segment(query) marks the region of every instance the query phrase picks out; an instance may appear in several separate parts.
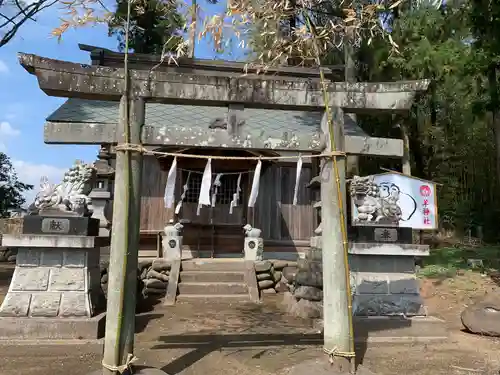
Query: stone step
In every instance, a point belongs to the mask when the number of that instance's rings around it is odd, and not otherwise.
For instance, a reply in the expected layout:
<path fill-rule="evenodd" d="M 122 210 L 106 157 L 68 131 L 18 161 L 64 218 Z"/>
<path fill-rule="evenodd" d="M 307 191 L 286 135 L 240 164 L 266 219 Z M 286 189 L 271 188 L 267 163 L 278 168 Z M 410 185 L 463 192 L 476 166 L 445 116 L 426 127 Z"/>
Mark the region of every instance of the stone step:
<path fill-rule="evenodd" d="M 245 272 L 245 262 L 240 259 L 229 260 L 231 259 L 209 259 L 205 260 L 201 259 L 194 259 L 192 260 L 186 260 L 182 261 L 182 271 L 214 271 L 227 272 L 236 271 Z"/>
<path fill-rule="evenodd" d="M 244 283 L 220 282 L 214 282 L 210 283 L 202 282 L 180 282 L 178 285 L 178 291 L 180 296 L 187 295 L 248 295 L 248 286 Z"/>
<path fill-rule="evenodd" d="M 225 282 L 236 282 L 234 283 L 244 282 L 245 273 L 241 272 L 230 272 L 208 271 L 181 271 L 180 276 L 180 282 L 195 282 L 202 283 Z"/>
<path fill-rule="evenodd" d="M 177 296 L 176 300 L 180 302 L 186 301 L 201 300 L 199 301 L 208 300 L 212 301 L 215 300 L 219 301 L 223 300 L 233 302 L 250 302 L 248 294 L 224 294 L 220 295 L 216 294 L 209 295 L 199 294 L 185 294 Z"/>

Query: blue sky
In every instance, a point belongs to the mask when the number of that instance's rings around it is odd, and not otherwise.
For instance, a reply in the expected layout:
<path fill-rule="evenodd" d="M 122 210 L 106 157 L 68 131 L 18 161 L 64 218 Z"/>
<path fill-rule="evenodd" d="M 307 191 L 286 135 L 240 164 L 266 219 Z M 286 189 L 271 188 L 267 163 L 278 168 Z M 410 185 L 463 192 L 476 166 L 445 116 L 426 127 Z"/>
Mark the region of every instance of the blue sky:
<path fill-rule="evenodd" d="M 36 78 L 25 71 L 17 62 L 17 52 L 25 52 L 62 60 L 84 63 L 90 63 L 89 53 L 79 50 L 78 43 L 100 46 L 116 50 L 117 39 L 107 36 L 107 28 L 104 24 L 67 31 L 60 43 L 55 39 L 50 37 L 50 33 L 60 22 L 61 10 L 56 7 L 47 10 L 37 17 L 37 22 L 28 22 L 10 43 L 0 49 L 0 121 L 0 151 L 6 153 L 11 159 L 21 181 L 35 185 L 35 191 L 27 194 L 28 200 L 32 199 L 37 190 L 41 176 L 47 176 L 50 182 L 59 182 L 63 173 L 77 159 L 92 163 L 96 158 L 98 146 L 46 145 L 43 141 L 43 127 L 45 119 L 66 99 L 49 97 L 39 89 Z M 196 48 L 196 56 L 202 58 L 213 58 L 214 55 L 208 43 L 199 42 Z M 205 14 L 222 11 L 225 6 L 225 1 L 215 6 L 201 3 Z"/>

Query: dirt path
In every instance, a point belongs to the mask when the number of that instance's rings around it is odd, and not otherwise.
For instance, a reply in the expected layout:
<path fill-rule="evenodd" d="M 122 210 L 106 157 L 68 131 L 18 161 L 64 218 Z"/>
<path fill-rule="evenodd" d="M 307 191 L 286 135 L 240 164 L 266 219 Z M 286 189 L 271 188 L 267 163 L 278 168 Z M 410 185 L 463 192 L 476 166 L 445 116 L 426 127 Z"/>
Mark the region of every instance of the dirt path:
<path fill-rule="evenodd" d="M 303 361 L 321 356 L 322 337 L 313 328 L 311 322 L 289 317 L 276 307 L 281 297 L 266 295 L 264 303 L 258 306 L 250 304 L 190 303 L 180 303 L 173 307 L 158 307 L 151 313 L 141 314 L 138 320 L 136 340 L 136 354 L 142 363 L 158 367 L 170 374 L 190 375 L 223 374 L 250 375 L 286 375 L 288 368 Z M 427 344 L 369 345 L 362 359 L 365 366 L 375 373 L 387 375 L 444 375 L 497 374 L 500 367 L 500 340 L 474 336 L 461 332 L 460 313 L 466 304 L 483 295 L 485 291 L 497 291 L 498 287 L 487 278 L 471 273 L 444 280 L 423 280 L 422 292 L 427 302 L 430 314 L 446 319 L 451 334 L 449 342 Z M 19 346 L 14 343 L 0 343 L 2 358 L 0 365 L 0 375 L 16 373 L 24 375 L 84 375 L 98 368 L 101 360 L 102 346 L 98 343 L 82 343 L 69 345 L 36 343 Z"/>

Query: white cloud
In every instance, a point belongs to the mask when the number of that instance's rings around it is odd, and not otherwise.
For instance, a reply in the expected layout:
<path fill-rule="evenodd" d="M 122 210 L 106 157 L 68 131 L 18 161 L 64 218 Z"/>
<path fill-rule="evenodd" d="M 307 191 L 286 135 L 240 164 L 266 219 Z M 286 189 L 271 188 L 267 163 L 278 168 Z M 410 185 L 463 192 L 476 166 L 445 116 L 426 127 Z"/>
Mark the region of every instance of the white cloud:
<path fill-rule="evenodd" d="M 45 164 L 40 164 L 19 160 L 12 160 L 12 163 L 19 180 L 24 183 L 34 185 L 34 189 L 25 193 L 26 202 L 28 205 L 33 202 L 34 198 L 38 191 L 41 177 L 46 176 L 50 183 L 60 183 L 64 174 L 68 168 L 61 168 Z"/>
<path fill-rule="evenodd" d="M 9 68 L 6 63 L 2 60 L 0 60 L 0 74 L 2 73 L 7 74 L 5 73 L 9 73 Z"/>
<path fill-rule="evenodd" d="M 14 128 L 10 123 L 6 121 L 2 121 L 1 123 L 0 121 L 0 140 L 4 137 L 15 137 L 20 135 L 21 134 L 20 130 Z"/>

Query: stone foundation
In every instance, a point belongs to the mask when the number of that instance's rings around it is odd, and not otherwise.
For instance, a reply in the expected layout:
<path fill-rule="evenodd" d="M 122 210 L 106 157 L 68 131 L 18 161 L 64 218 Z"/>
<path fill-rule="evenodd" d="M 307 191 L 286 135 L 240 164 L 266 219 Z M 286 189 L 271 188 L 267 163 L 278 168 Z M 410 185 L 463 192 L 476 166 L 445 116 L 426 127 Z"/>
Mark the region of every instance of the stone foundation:
<path fill-rule="evenodd" d="M 94 247 L 94 238 L 80 236 L 18 235 L 20 236 L 5 235 L 3 241 L 4 245 L 18 248 L 16 266 L 8 292 L 0 308 L 0 315 L 14 317 L 76 317 L 89 318 L 95 315 L 100 306 L 99 265 L 99 249 Z"/>

